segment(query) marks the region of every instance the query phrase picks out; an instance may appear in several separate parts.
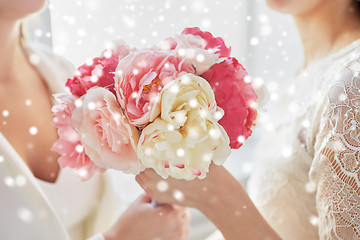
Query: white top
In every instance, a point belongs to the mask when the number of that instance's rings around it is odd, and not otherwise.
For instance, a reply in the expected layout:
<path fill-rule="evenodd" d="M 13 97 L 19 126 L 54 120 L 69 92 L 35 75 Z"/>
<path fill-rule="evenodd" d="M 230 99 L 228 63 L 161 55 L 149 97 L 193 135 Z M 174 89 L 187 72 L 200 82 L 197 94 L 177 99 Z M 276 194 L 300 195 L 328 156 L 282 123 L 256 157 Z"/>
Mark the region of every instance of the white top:
<path fill-rule="evenodd" d="M 360 239 L 360 164 L 360 78 L 358 74 L 360 70 L 360 40 L 357 40 L 340 51 L 312 64 L 302 71 L 298 73 L 284 93 L 267 112 L 259 115 L 269 131 L 265 133 L 258 146 L 254 157 L 255 161 L 254 170 L 248 182 L 248 191 L 252 200 L 266 220 L 281 237 L 288 240 L 313 239 Z"/>
<path fill-rule="evenodd" d="M 341 239 L 351 240 L 360 238 L 360 104 L 360 38 L 341 50 L 308 66 L 305 70 L 301 71 L 287 84 L 278 88 L 285 90 L 276 102 L 267 105 L 259 114 L 259 119 L 258 123 L 262 123 L 266 129 L 255 151 L 253 172 L 248 181 L 247 188 L 250 198 L 268 223 L 279 234 L 281 238 L 286 240 Z M 224 239 L 220 233 L 216 232 L 206 240 L 215 240 Z"/>
<path fill-rule="evenodd" d="M 61 221 L 65 226 L 72 240 L 81 240 L 85 239 L 83 226 L 83 222 L 94 210 L 100 199 L 101 189 L 101 180 L 99 175 L 97 175 L 85 182 L 80 180 L 80 179 L 72 169 L 65 168 L 60 170 L 58 177 L 55 183 L 51 183 L 38 179 L 36 180 L 45 193 L 52 205 L 56 213 L 59 217 Z"/>
<path fill-rule="evenodd" d="M 4 136 L 0 134 L 0 176 L 4 180 L 0 182 L 0 190 L 1 194 L 0 203 L 0 223 L 1 227 L 0 238 L 9 240 L 22 239 L 82 240 L 99 232 L 107 230 L 118 217 L 123 208 L 120 203 L 120 197 L 115 193 L 114 188 L 118 183 L 110 173 L 95 176 L 88 181 L 82 182 L 72 169 L 61 169 L 56 183 L 49 183 L 35 178 L 27 166 Z M 66 79 L 74 73 L 74 67 L 64 59 L 55 55 L 48 49 L 38 45 L 29 45 L 24 48 L 29 56 L 37 55 L 41 61 L 35 66 L 46 82 L 52 92 L 63 92 Z M 102 235 L 96 235 L 91 239 L 102 240 Z"/>

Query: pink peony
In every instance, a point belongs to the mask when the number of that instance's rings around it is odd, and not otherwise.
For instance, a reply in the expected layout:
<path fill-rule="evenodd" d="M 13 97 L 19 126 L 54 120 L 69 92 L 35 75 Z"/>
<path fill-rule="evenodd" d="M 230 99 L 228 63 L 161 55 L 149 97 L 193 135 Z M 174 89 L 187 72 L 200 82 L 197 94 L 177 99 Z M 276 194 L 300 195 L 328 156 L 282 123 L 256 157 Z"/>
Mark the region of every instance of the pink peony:
<path fill-rule="evenodd" d="M 71 93 L 79 97 L 85 94 L 87 90 L 94 86 L 98 86 L 103 87 L 108 89 L 115 94 L 114 89 L 114 73 L 120 59 L 124 58 L 130 52 L 129 48 L 125 45 L 118 45 L 115 50 L 111 49 L 103 51 L 100 57 L 96 57 L 89 63 L 87 63 L 79 67 L 76 75 L 72 78 L 67 80 L 66 86 L 70 89 Z"/>
<path fill-rule="evenodd" d="M 184 35 L 190 34 L 193 35 L 198 36 L 204 39 L 205 41 L 205 49 L 218 49 L 218 50 L 214 52 L 220 56 L 218 57 L 229 57 L 231 52 L 231 47 L 227 48 L 225 44 L 223 39 L 219 37 L 214 37 L 210 32 L 202 31 L 198 27 L 194 27 L 192 28 L 185 28 L 182 33 Z"/>
<path fill-rule="evenodd" d="M 58 130 L 59 139 L 52 145 L 52 150 L 60 154 L 58 161 L 61 168 L 68 167 L 79 169 L 84 169 L 85 174 L 81 174 L 82 179 L 85 180 L 91 177 L 94 173 L 98 171 L 103 173 L 104 169 L 97 168 L 90 159 L 85 153 L 82 146 L 79 133 L 74 129 L 71 120 L 71 115 L 75 108 L 75 102 L 77 99 L 76 97 L 68 94 L 56 94 L 55 99 L 57 100 L 58 104 L 53 107 L 52 110 L 54 118 L 54 125 Z"/>
<path fill-rule="evenodd" d="M 176 48 L 177 44 L 176 40 L 172 37 L 169 37 L 163 40 L 155 46 L 152 48 L 158 50 L 167 51 L 174 50 Z"/>
<path fill-rule="evenodd" d="M 190 73 L 194 73 L 193 65 L 185 63 L 183 59 L 167 53 L 155 50 L 143 50 L 141 51 L 133 52 L 119 62 L 119 64 L 116 70 L 115 83 L 115 89 L 118 99 L 128 118 L 132 124 L 140 128 L 144 127 L 150 122 L 154 120 L 160 113 L 159 98 L 159 94 L 164 86 L 175 79 L 180 72 L 185 71 Z"/>
<path fill-rule="evenodd" d="M 235 58 L 227 58 L 227 59 L 214 65 L 206 72 L 201 76 L 209 82 L 215 94 L 217 105 L 224 110 L 225 114 L 219 122 L 224 128 L 230 139 L 230 147 L 235 149 L 239 148 L 242 144 L 252 133 L 251 128 L 254 124 L 257 113 L 255 108 L 257 97 L 252 85 L 249 80 L 248 75 L 244 68 L 238 62 Z"/>
<path fill-rule="evenodd" d="M 93 87 L 87 91 L 87 93 L 81 97 L 82 102 L 82 106 L 75 109 L 72 115 L 72 120 L 74 127 L 81 135 L 81 141 L 85 152 L 98 167 L 109 169 L 107 168 L 121 170 L 127 173 L 137 174 L 142 169 L 135 150 L 138 142 L 139 136 L 136 128 L 131 125 L 123 113 L 116 99 L 115 95 L 106 89 L 99 87 Z"/>

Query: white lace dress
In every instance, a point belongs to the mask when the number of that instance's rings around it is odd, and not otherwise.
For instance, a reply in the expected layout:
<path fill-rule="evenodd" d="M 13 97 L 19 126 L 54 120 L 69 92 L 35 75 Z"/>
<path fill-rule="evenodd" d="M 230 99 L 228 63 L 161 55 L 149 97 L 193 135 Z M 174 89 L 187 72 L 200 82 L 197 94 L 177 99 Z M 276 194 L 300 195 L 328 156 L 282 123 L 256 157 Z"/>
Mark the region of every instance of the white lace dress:
<path fill-rule="evenodd" d="M 281 237 L 286 240 L 311 239 L 360 239 L 360 107 L 360 39 L 340 51 L 312 64 L 296 76 L 284 93 L 276 102 L 273 107 L 269 107 L 263 114 L 259 114 L 265 121 L 267 130 L 258 145 L 255 156 L 254 170 L 248 182 L 247 189 L 252 200 L 266 220 Z"/>

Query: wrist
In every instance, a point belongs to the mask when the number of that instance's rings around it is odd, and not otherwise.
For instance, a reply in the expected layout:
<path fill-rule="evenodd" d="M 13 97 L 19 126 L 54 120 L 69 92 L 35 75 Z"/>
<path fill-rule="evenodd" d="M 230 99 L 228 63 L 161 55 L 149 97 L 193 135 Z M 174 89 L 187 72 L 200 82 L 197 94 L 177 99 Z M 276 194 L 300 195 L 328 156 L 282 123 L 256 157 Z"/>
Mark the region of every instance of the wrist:
<path fill-rule="evenodd" d="M 194 202 L 195 208 L 196 208 L 205 215 L 207 216 L 213 214 L 218 211 L 221 211 L 219 206 L 225 206 L 227 205 L 226 201 L 228 200 L 229 196 L 229 192 L 228 186 L 224 187 L 222 181 L 220 181 L 213 185 L 210 185 L 204 188 L 202 193 L 198 195 L 201 196 L 199 197 L 201 198 Z"/>
<path fill-rule="evenodd" d="M 226 206 L 231 198 L 231 195 L 237 193 L 239 188 L 240 183 L 222 166 L 213 166 L 210 170 L 209 174 L 204 180 L 205 182 L 202 193 L 197 195 L 199 199 L 194 203 L 195 207 L 206 215 L 209 212 L 213 212 L 219 210 L 219 205 Z"/>

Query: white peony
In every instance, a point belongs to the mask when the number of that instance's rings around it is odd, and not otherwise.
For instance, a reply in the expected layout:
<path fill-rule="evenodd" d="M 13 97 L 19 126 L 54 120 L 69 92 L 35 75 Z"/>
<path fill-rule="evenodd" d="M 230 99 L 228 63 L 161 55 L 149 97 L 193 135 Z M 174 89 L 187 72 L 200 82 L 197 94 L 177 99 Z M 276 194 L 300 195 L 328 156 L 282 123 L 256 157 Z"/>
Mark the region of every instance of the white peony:
<path fill-rule="evenodd" d="M 164 178 L 169 176 L 180 179 L 192 180 L 196 177 L 201 179 L 205 177 L 210 165 L 212 161 L 216 164 L 222 164 L 230 154 L 229 139 L 225 131 L 218 121 L 223 115 L 223 110 L 217 107 L 214 94 L 208 82 L 202 78 L 192 74 L 183 74 L 176 79 L 165 86 L 161 93 L 161 115 L 153 122 L 144 128 L 140 137 L 137 149 L 140 158 L 143 165 L 148 168 L 153 168 L 158 174 Z"/>

